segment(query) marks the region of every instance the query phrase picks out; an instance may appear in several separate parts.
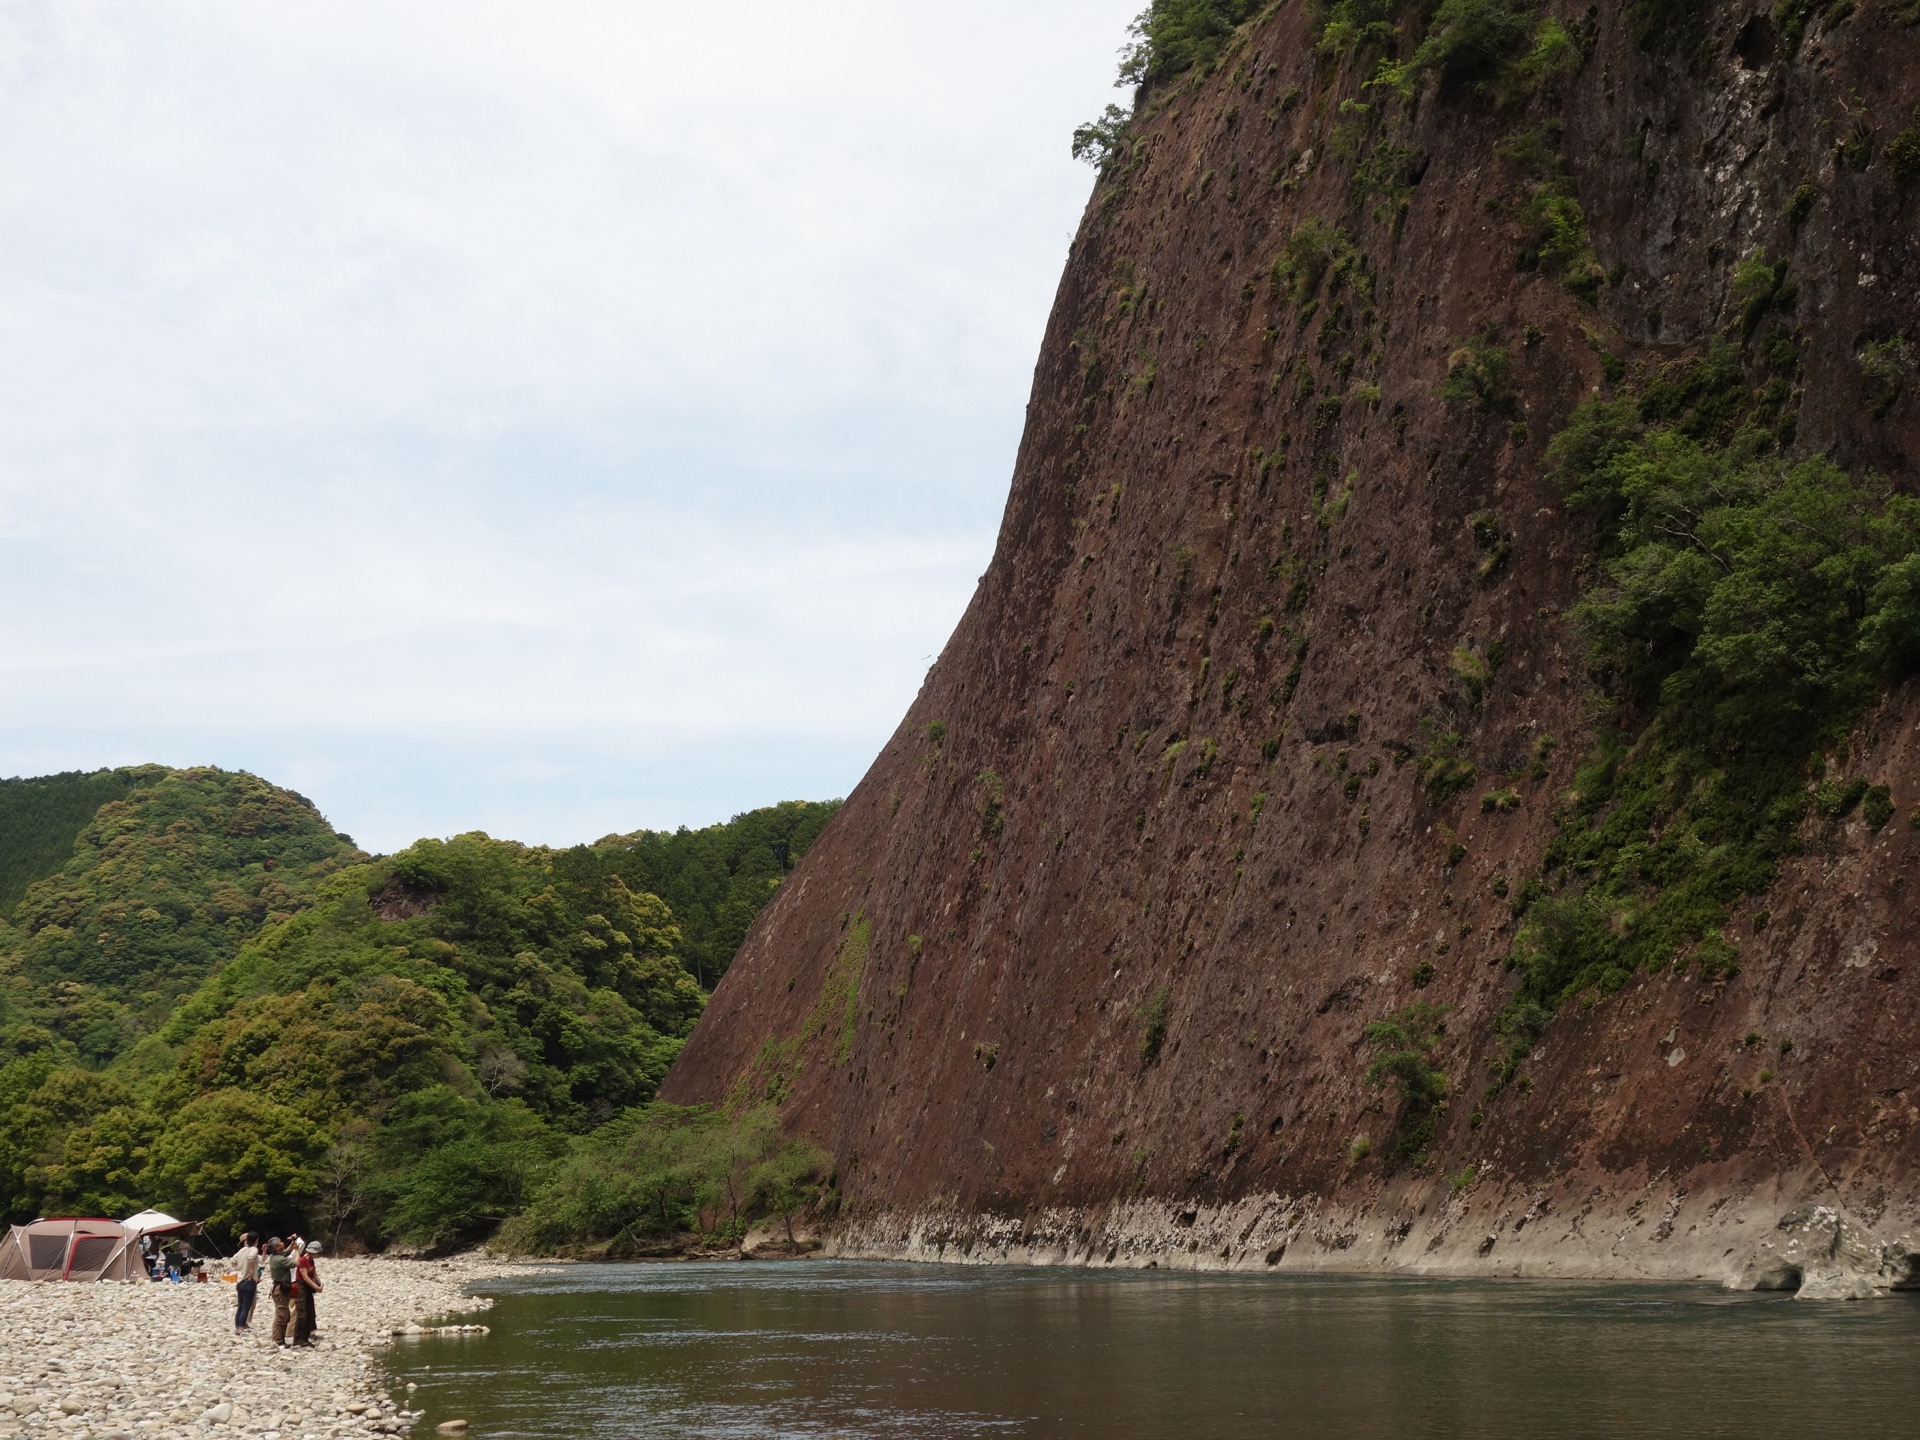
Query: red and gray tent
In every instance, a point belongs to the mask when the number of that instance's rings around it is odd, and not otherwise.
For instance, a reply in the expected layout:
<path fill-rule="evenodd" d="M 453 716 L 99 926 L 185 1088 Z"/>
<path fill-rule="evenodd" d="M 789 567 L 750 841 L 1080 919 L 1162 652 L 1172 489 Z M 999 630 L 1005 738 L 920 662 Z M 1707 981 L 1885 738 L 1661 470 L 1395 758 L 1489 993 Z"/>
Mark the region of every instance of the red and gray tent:
<path fill-rule="evenodd" d="M 40 1219 L 26 1225 L 14 1225 L 0 1247 L 0 1278 L 33 1281 L 145 1280 L 138 1242 L 141 1232 L 109 1219 Z"/>

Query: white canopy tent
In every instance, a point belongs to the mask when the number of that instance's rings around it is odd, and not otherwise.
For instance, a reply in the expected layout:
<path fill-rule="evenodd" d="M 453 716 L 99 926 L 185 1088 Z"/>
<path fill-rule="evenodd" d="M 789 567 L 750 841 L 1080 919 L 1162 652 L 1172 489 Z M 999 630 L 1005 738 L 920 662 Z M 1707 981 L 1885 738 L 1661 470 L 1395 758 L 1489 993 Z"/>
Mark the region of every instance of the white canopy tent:
<path fill-rule="evenodd" d="M 157 1210 L 146 1209 L 119 1222 L 123 1227 L 137 1235 L 158 1234 L 197 1229 L 197 1222 L 182 1221 Z"/>

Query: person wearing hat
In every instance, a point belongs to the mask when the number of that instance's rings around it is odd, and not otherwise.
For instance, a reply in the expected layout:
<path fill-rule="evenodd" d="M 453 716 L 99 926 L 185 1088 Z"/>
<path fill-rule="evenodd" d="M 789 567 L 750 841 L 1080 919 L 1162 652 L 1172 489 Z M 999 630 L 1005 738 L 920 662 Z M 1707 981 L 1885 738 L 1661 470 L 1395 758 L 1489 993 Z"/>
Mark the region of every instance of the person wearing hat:
<path fill-rule="evenodd" d="M 307 1241 L 301 1248 L 294 1270 L 293 1293 L 294 1315 L 293 1345 L 303 1347 L 311 1343 L 315 1329 L 315 1296 L 323 1290 L 313 1259 L 323 1249 L 319 1241 Z"/>
<path fill-rule="evenodd" d="M 294 1260 L 283 1241 L 277 1236 L 269 1241 L 267 1248 L 267 1267 L 274 1314 L 271 1336 L 274 1345 L 279 1346 L 286 1341 L 291 1320 L 294 1268 Z"/>

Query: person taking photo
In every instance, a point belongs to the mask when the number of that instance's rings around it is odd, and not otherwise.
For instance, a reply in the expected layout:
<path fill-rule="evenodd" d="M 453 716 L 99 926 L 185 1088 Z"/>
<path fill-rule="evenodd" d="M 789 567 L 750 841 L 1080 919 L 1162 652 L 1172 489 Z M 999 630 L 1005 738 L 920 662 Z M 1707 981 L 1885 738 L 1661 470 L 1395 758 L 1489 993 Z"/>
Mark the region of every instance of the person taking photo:
<path fill-rule="evenodd" d="M 244 1334 L 249 1330 L 251 1316 L 257 1299 L 260 1253 L 252 1232 L 243 1232 L 240 1238 L 241 1244 L 232 1261 L 237 1271 L 235 1325 L 236 1334 Z"/>
<path fill-rule="evenodd" d="M 322 1250 L 319 1242 L 311 1241 L 302 1245 L 294 1270 L 294 1328 L 292 1344 L 303 1347 L 311 1343 L 316 1326 L 315 1298 L 324 1288 L 317 1273 L 313 1258 Z"/>

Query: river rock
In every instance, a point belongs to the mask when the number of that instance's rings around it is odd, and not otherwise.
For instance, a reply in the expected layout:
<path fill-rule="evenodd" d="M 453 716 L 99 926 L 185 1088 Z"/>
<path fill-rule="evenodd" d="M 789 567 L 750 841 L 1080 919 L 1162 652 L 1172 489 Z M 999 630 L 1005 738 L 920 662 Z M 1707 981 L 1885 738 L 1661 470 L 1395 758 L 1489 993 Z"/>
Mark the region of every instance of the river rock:
<path fill-rule="evenodd" d="M 323 1258 L 320 1263 L 327 1288 L 319 1303 L 319 1334 L 312 1348 L 293 1350 L 270 1345 L 271 1301 L 264 1296 L 249 1334 L 233 1334 L 231 1285 L 0 1282 L 0 1440 L 209 1440 L 216 1434 L 245 1435 L 251 1440 L 318 1440 L 405 1432 L 412 1420 L 380 1413 L 385 1394 L 376 1354 L 403 1327 L 430 1334 L 426 1321 L 491 1305 L 462 1293 L 472 1280 L 521 1269 L 474 1255 L 436 1264 L 397 1260 Z"/>
<path fill-rule="evenodd" d="M 1793 1291 L 1799 1300 L 1852 1300 L 1872 1298 L 1896 1289 L 1914 1288 L 1920 1281 L 1920 1257 L 1909 1248 L 1906 1237 L 1878 1241 L 1862 1227 L 1849 1223 L 1836 1208 L 1823 1205 L 1800 1206 L 1782 1217 L 1774 1234 L 1760 1241 L 1738 1272 L 1727 1282 L 1730 1289 L 1753 1291 Z"/>

